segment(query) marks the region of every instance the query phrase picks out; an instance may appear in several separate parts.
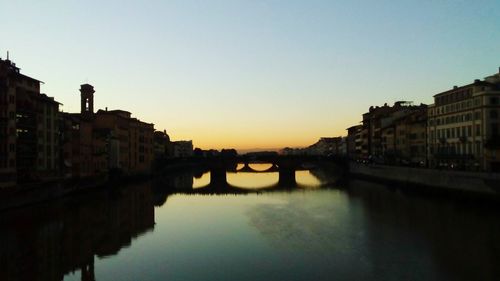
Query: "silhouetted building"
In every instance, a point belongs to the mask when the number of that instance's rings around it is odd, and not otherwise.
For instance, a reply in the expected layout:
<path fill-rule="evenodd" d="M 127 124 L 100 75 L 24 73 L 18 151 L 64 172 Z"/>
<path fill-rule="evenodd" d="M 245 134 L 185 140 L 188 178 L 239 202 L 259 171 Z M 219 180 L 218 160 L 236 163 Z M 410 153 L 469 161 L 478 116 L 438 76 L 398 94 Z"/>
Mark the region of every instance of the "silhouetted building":
<path fill-rule="evenodd" d="M 288 147 L 281 150 L 281 154 L 286 155 L 303 155 L 320 156 L 345 155 L 347 152 L 347 147 L 345 141 L 342 137 L 322 137 L 315 143 L 305 148 L 290 148 Z"/>
<path fill-rule="evenodd" d="M 154 134 L 154 155 L 155 159 L 163 159 L 167 158 L 168 153 L 168 149 L 171 144 L 169 135 L 166 132 L 166 130 L 162 131 L 164 132 L 159 131 L 155 131 Z"/>
<path fill-rule="evenodd" d="M 408 114 L 394 121 L 394 150 L 396 159 L 399 163 L 422 166 L 426 166 L 427 162 L 426 146 L 427 140 L 427 107 L 423 105 L 417 110 L 415 110 Z"/>
<path fill-rule="evenodd" d="M 88 119 L 92 119 L 94 114 L 94 95 L 95 91 L 93 86 L 89 84 L 83 84 L 80 89 L 81 101 L 81 109 L 80 113 L 82 118 Z"/>
<path fill-rule="evenodd" d="M 347 147 L 347 153 L 350 159 L 355 160 L 360 158 L 361 156 L 361 151 L 362 139 L 361 137 L 362 125 L 355 125 L 357 126 L 352 126 L 347 129 L 348 133 L 346 141 Z"/>
<path fill-rule="evenodd" d="M 173 157 L 176 158 L 181 158 L 192 157 L 193 155 L 193 145 L 191 140 L 187 141 L 176 141 L 172 142 L 173 152 Z"/>
<path fill-rule="evenodd" d="M 429 106 L 428 115 L 428 156 L 431 167 L 456 167 L 471 170 L 500 171 L 500 141 L 499 128 L 500 100 L 500 68 L 499 73 L 486 77 L 483 81 L 477 80 L 470 84 L 459 87 L 455 86 L 451 89 L 434 96 L 434 104 Z"/>
<path fill-rule="evenodd" d="M 393 147 L 387 148 L 388 138 L 392 138 L 397 141 L 394 136 L 395 132 L 394 130 L 388 130 L 387 128 L 392 126 L 395 120 L 419 110 L 426 105 L 413 106 L 411 102 L 398 101 L 392 107 L 385 104 L 381 107 L 370 107 L 369 112 L 363 114 L 362 141 L 361 150 L 361 157 L 365 159 L 369 158 L 376 159 L 383 159 L 387 153 L 392 153 L 391 148 Z M 382 137 L 384 133 L 385 139 Z"/>
<path fill-rule="evenodd" d="M 94 130 L 99 130 L 106 133 L 101 136 L 104 140 L 102 144 L 102 151 L 94 151 L 96 153 L 108 151 L 108 164 L 109 168 L 118 168 L 128 173 L 145 172 L 149 172 L 153 158 L 153 141 L 154 125 L 139 120 L 131 117 L 131 113 L 123 110 L 98 110 L 94 118 Z"/>
<path fill-rule="evenodd" d="M 53 178 L 58 176 L 59 162 L 58 110 L 59 104 L 52 98 L 40 92 L 40 81 L 20 73 L 20 69 L 9 60 L 0 60 L 0 186 L 11 186 L 19 182 L 38 180 Z"/>
<path fill-rule="evenodd" d="M 322 137 L 319 141 L 312 145 L 307 148 L 307 153 L 305 154 L 312 155 L 319 155 L 324 156 L 335 155 L 339 155 L 340 153 L 340 149 L 342 138 L 343 137 Z"/>
<path fill-rule="evenodd" d="M 87 177 L 105 174 L 112 170 L 119 170 L 128 174 L 145 173 L 150 171 L 153 158 L 153 139 L 154 125 L 131 117 L 131 113 L 123 110 L 99 110 L 94 113 L 94 89 L 92 85 L 84 84 L 80 87 L 81 113 L 64 113 L 61 122 L 64 126 L 61 131 L 62 132 L 65 175 L 69 177 Z"/>
<path fill-rule="evenodd" d="M 341 139 L 340 143 L 338 147 L 338 155 L 345 156 L 349 155 L 348 154 L 347 147 L 348 149 L 347 141 L 347 137 L 341 137 Z"/>
<path fill-rule="evenodd" d="M 220 153 L 220 155 L 221 157 L 230 158 L 238 156 L 238 154 L 236 150 L 237 149 L 222 149 Z"/>

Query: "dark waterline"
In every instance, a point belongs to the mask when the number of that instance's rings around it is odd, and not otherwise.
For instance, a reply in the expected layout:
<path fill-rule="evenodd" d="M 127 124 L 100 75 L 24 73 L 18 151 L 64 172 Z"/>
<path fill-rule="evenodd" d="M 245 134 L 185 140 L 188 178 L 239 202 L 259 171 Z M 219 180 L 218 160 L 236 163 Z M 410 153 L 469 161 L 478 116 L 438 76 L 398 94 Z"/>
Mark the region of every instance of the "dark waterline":
<path fill-rule="evenodd" d="M 0 280 L 318 280 L 494 280 L 500 276 L 498 265 L 500 254 L 500 208 L 461 201 L 410 194 L 383 185 L 360 181 L 351 181 L 344 185 L 322 185 L 330 177 L 324 172 L 309 173 L 305 171 L 297 174 L 299 186 L 285 190 L 267 190 L 258 188 L 272 185 L 276 178 L 274 174 L 228 174 L 229 183 L 247 188 L 248 194 L 221 193 L 213 195 L 204 195 L 193 191 L 202 190 L 209 180 L 209 176 L 186 174 L 171 177 L 164 181 L 135 184 L 125 187 L 96 192 L 39 205 L 0 213 Z"/>

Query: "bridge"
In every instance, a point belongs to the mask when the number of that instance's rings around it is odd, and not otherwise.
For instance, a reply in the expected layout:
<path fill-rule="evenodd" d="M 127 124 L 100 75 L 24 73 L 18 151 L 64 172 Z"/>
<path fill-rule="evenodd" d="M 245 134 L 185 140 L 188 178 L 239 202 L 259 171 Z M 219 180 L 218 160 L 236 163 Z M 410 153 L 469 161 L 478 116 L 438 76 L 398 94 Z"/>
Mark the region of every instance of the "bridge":
<path fill-rule="evenodd" d="M 206 186 L 194 189 L 186 183 L 186 187 L 182 189 L 182 193 L 211 194 L 232 194 L 251 193 L 267 191 L 284 190 L 290 190 L 298 187 L 295 175 L 295 171 L 305 170 L 309 170 L 322 165 L 330 164 L 334 166 L 336 170 L 341 171 L 340 174 L 346 171 L 348 166 L 346 159 L 339 157 L 301 156 L 265 155 L 261 156 L 218 157 L 202 159 L 198 159 L 197 165 L 205 172 L 210 172 L 210 181 Z M 258 188 L 260 189 L 249 189 L 231 185 L 227 180 L 227 172 L 262 173 L 278 172 L 278 182 L 269 186 Z M 267 170 L 256 170 L 251 167 L 251 164 L 261 163 L 272 164 Z M 239 168 L 240 163 L 243 167 Z"/>

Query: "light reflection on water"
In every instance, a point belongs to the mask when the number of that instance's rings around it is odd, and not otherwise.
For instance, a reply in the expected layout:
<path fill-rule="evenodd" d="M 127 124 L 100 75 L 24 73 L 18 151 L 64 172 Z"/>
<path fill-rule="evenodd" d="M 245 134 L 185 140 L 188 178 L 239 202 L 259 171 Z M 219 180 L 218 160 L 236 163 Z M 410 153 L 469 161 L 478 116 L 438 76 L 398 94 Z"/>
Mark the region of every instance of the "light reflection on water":
<path fill-rule="evenodd" d="M 201 177 L 197 178 L 198 177 L 193 177 L 193 187 L 191 188 L 195 189 L 207 186 L 210 182 L 210 173 L 203 173 Z"/>
<path fill-rule="evenodd" d="M 493 280 L 500 275 L 498 260 L 500 253 L 500 210 L 446 199 L 435 199 L 390 189 L 385 186 L 361 181 L 350 181 L 348 186 L 325 186 L 322 179 L 331 179 L 324 171 L 300 171 L 296 173 L 296 182 L 312 186 L 322 183 L 315 189 L 298 188 L 239 195 L 220 191 L 209 195 L 201 195 L 198 189 L 185 190 L 191 186 L 200 187 L 211 181 L 208 172 L 193 180 L 191 173 L 175 176 L 173 181 L 137 184 L 119 189 L 104 190 L 45 204 L 0 213 L 0 280 L 184 280 L 439 280 Z M 240 186 L 252 181 L 250 177 L 267 173 L 229 173 L 232 182 Z M 184 188 L 173 188 L 170 184 L 180 184 Z"/>
<path fill-rule="evenodd" d="M 271 168 L 274 165 L 267 163 L 250 163 L 248 166 L 252 169 L 258 171 L 265 171 Z"/>
<path fill-rule="evenodd" d="M 275 185 L 277 182 L 278 184 L 279 177 L 277 172 L 269 173 L 249 173 L 239 172 L 237 173 L 227 173 L 227 181 L 229 184 L 243 188 L 252 189 L 257 189 L 264 188 Z"/>
<path fill-rule="evenodd" d="M 298 184 L 304 187 L 315 188 L 320 187 L 322 183 L 320 180 L 309 171 L 296 171 L 295 176 L 296 174 L 296 180 Z"/>

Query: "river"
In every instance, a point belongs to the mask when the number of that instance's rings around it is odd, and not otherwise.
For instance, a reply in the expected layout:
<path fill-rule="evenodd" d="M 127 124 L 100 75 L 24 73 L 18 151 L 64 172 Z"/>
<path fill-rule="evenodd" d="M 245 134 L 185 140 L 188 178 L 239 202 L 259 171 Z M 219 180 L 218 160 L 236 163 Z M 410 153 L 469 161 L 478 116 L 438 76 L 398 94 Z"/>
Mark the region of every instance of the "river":
<path fill-rule="evenodd" d="M 210 185 L 210 173 L 189 172 L 166 176 L 158 180 L 100 190 L 0 213 L 0 280 L 307 280 L 496 280 L 500 275 L 500 209 L 492 204 L 459 199 L 436 198 L 393 187 L 357 180 L 339 181 L 334 172 L 319 169 L 296 172 L 296 184 L 286 186 L 278 183 L 278 172 L 263 172 L 270 167 L 265 164 L 253 164 L 251 172 L 228 173 L 226 187 Z"/>

